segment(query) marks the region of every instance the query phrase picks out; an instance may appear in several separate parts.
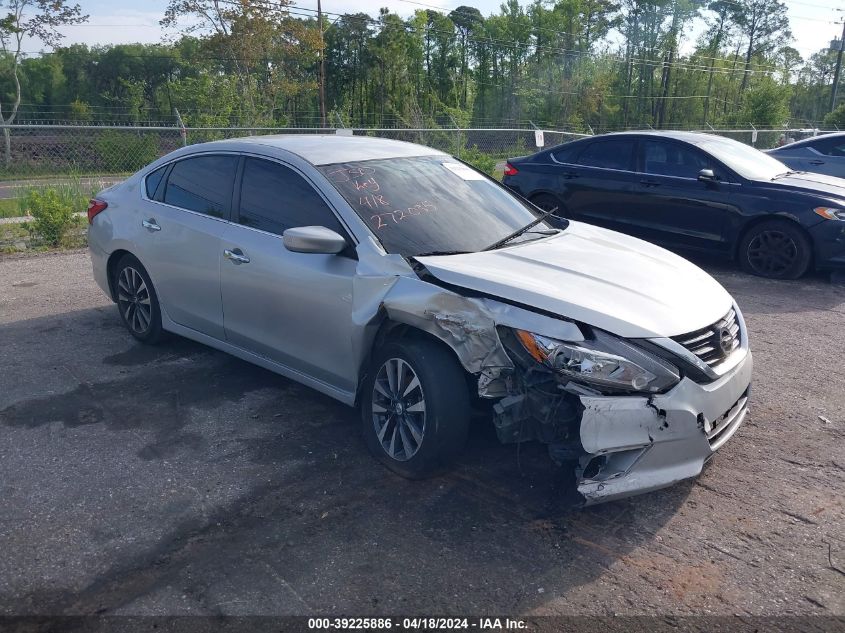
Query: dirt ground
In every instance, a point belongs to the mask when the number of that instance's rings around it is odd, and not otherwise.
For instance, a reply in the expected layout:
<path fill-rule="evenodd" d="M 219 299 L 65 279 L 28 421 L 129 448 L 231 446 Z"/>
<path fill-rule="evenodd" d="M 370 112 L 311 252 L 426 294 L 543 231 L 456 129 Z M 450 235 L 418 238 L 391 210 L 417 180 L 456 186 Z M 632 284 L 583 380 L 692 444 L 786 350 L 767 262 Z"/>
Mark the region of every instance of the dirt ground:
<path fill-rule="evenodd" d="M 700 479 L 637 498 L 578 511 L 564 506 L 559 479 L 541 446 L 499 446 L 490 425 L 475 425 L 465 457 L 451 474 L 423 482 L 403 481 L 376 463 L 365 450 L 355 412 L 307 388 L 203 346 L 176 338 L 154 348 L 138 344 L 123 330 L 115 308 L 93 283 L 87 253 L 0 258 L 0 614 L 423 614 L 610 614 L 845 615 L 845 288 L 818 276 L 791 283 L 751 278 L 726 266 L 704 264 L 738 300 L 749 326 L 755 365 L 751 412 L 744 426 L 708 465 Z"/>

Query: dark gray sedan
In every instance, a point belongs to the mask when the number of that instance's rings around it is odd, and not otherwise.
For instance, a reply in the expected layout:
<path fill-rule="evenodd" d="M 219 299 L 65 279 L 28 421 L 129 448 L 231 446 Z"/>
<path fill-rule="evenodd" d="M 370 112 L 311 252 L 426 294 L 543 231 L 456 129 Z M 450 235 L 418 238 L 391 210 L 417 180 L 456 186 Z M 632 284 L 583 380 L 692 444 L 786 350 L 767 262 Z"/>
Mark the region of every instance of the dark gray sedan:
<path fill-rule="evenodd" d="M 768 151 L 768 153 L 791 168 L 800 171 L 807 171 L 845 178 L 845 132 L 826 134 L 805 139 Z"/>

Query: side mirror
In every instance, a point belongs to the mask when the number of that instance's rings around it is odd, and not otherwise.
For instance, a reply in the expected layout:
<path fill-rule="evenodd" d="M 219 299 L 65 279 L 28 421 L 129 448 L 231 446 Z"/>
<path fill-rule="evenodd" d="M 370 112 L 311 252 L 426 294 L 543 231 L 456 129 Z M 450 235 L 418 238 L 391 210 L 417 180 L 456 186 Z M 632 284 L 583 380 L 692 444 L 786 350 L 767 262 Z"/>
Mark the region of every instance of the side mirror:
<path fill-rule="evenodd" d="M 337 254 L 346 248 L 346 240 L 333 230 L 320 226 L 306 226 L 304 227 L 296 227 L 285 230 L 283 234 L 283 243 L 286 249 L 292 252 L 318 254 Z"/>
<path fill-rule="evenodd" d="M 714 183 L 718 182 L 714 172 L 712 169 L 702 169 L 699 173 L 697 179 L 699 181 L 707 183 Z"/>

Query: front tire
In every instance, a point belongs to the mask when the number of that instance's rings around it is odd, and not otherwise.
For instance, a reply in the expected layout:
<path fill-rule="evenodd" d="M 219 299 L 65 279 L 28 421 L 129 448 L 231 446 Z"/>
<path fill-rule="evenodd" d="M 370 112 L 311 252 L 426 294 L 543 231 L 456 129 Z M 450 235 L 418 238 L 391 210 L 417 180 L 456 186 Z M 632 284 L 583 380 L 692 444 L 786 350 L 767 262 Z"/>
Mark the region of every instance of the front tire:
<path fill-rule="evenodd" d="M 469 395 L 464 372 L 452 352 L 439 343 L 423 340 L 410 339 L 385 345 L 376 353 L 362 389 L 361 400 L 362 426 L 365 441 L 372 454 L 387 467 L 406 478 L 417 479 L 428 477 L 443 469 L 466 444 L 470 415 Z"/>
<path fill-rule="evenodd" d="M 145 343 L 153 344 L 159 341 L 162 336 L 161 314 L 156 292 L 148 274 L 137 258 L 130 254 L 122 257 L 115 268 L 113 281 L 119 313 L 124 324 L 132 336 Z"/>
<path fill-rule="evenodd" d="M 812 244 L 799 227 L 787 220 L 774 219 L 755 225 L 743 237 L 739 250 L 740 265 L 747 272 L 760 276 L 776 279 L 796 279 L 805 274 L 810 265 L 812 257 Z"/>

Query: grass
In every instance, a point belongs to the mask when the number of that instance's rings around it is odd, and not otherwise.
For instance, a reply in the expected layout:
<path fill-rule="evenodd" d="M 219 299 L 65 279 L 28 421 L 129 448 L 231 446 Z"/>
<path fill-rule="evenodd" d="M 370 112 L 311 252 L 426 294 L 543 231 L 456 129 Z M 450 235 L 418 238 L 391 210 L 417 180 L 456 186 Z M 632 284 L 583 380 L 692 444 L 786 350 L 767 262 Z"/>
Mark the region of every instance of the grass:
<path fill-rule="evenodd" d="M 29 214 L 25 207 L 27 198 L 32 191 L 42 192 L 53 190 L 64 200 L 72 201 L 73 206 L 78 212 L 86 211 L 89 198 L 94 197 L 101 187 L 101 183 L 83 183 L 81 179 L 87 176 L 74 175 L 65 177 L 63 181 L 51 184 L 22 185 L 15 190 L 15 198 L 0 199 L 0 218 L 22 217 Z"/>
<path fill-rule="evenodd" d="M 4 218 L 19 217 L 25 214 L 21 213 L 19 200 L 15 198 L 11 198 L 9 199 L 0 199 L 0 218 Z"/>
<path fill-rule="evenodd" d="M 77 217 L 73 226 L 62 239 L 57 249 L 46 244 L 32 231 L 32 224 L 28 222 L 8 224 L 0 224 L 0 254 L 23 252 L 44 252 L 54 250 L 77 249 L 87 247 L 87 233 L 82 230 L 85 225 L 85 218 Z M 23 249 L 16 247 L 15 242 L 29 241 L 27 247 Z"/>

